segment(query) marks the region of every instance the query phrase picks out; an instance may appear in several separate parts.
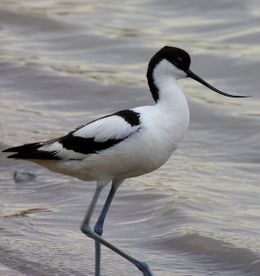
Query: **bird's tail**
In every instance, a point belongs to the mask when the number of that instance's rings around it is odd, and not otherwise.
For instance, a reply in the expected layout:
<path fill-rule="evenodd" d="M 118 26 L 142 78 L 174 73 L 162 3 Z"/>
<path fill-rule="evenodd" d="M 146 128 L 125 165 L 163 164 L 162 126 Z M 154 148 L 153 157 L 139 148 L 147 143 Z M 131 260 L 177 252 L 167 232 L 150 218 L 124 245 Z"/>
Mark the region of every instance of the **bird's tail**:
<path fill-rule="evenodd" d="M 61 159 L 56 156 L 55 156 L 54 152 L 46 151 L 39 149 L 45 144 L 41 142 L 39 143 L 33 143 L 21 145 L 22 146 L 13 147 L 3 150 L 3 152 L 13 152 L 14 154 L 9 155 L 8 158 L 23 159 L 37 159 L 41 160 L 46 159 L 44 160 L 57 159 Z"/>

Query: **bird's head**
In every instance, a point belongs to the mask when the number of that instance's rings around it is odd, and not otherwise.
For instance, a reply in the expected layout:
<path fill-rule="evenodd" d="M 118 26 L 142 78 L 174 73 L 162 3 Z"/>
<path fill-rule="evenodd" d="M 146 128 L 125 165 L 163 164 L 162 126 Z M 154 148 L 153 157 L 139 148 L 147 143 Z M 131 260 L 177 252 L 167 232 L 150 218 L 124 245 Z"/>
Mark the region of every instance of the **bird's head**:
<path fill-rule="evenodd" d="M 229 97 L 238 98 L 244 98 L 249 96 L 232 95 L 219 90 L 214 87 L 201 78 L 190 70 L 191 59 L 189 54 L 185 51 L 179 48 L 167 46 L 165 46 L 158 51 L 151 59 L 148 66 L 147 75 L 148 83 L 150 87 L 152 93 L 156 102 L 158 100 L 156 94 L 158 94 L 158 88 L 155 82 L 156 77 L 154 75 L 156 71 L 157 79 L 160 79 L 161 76 L 170 76 L 176 79 L 184 78 L 189 77 L 195 80 L 219 94 Z"/>

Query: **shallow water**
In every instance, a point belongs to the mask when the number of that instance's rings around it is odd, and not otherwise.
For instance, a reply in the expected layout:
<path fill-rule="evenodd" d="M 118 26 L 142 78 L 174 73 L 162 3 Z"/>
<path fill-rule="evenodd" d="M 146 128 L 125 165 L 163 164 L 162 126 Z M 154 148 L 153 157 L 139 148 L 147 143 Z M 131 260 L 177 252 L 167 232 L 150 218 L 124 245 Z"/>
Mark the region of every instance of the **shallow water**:
<path fill-rule="evenodd" d="M 2 0 L 0 10 L 0 125 L 1 149 L 13 145 L 50 138 L 66 133 L 72 128 L 96 117 L 125 108 L 152 103 L 145 79 L 147 61 L 157 49 L 167 44 L 186 48 L 192 54 L 192 70 L 219 88 L 230 93 L 252 95 L 250 99 L 229 99 L 215 94 L 191 80 L 182 81 L 181 85 L 189 100 L 192 122 L 182 145 L 169 161 L 157 171 L 148 175 L 127 180 L 119 190 L 111 208 L 105 229 L 105 237 L 126 251 L 148 263 L 155 275 L 260 275 L 260 210 L 259 161 L 260 103 L 259 99 L 260 37 L 260 1 L 209 1 L 203 0 L 187 1 L 114 1 L 94 1 Z M 1 153 L 0 158 L 0 231 L 0 275 L 94 275 L 94 243 L 79 232 L 79 227 L 96 185 L 53 173 L 27 162 L 8 160 Z M 103 275 L 140 275 L 136 268 L 108 250 L 103 249 L 102 270 Z M 14 183 L 13 174 L 16 170 L 36 173 L 36 179 L 28 182 Z M 97 209 L 101 209 L 107 190 L 103 194 Z"/>

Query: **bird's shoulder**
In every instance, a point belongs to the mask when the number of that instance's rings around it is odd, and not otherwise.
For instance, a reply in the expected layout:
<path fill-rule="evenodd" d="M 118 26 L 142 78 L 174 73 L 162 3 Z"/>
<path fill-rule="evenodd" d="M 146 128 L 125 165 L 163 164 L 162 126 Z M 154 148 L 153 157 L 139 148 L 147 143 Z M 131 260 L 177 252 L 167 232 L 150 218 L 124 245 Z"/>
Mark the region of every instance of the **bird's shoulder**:
<path fill-rule="evenodd" d="M 107 149 L 121 142 L 137 131 L 140 127 L 140 122 L 139 113 L 131 109 L 122 110 L 112 114 L 97 119 L 77 128 L 69 133 L 65 136 L 61 137 L 58 141 L 65 149 L 75 151 L 79 153 L 87 154 L 96 153 L 103 150 Z"/>

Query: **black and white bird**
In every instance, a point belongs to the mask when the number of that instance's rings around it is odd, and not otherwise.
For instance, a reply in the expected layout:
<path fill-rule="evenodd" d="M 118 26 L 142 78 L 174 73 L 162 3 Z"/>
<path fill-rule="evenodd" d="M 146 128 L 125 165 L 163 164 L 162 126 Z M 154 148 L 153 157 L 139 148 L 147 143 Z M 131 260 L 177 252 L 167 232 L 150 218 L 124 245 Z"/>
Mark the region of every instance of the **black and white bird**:
<path fill-rule="evenodd" d="M 135 177 L 152 172 L 164 164 L 176 149 L 183 137 L 189 125 L 189 108 L 185 97 L 177 83 L 178 79 L 189 77 L 199 82 L 214 91 L 225 96 L 241 98 L 247 96 L 238 96 L 227 94 L 213 87 L 190 70 L 190 56 L 186 51 L 173 47 L 165 46 L 152 57 L 149 63 L 147 73 L 148 84 L 155 103 L 150 106 L 144 106 L 120 111 L 93 121 L 81 126 L 61 137 L 47 141 L 27 144 L 7 149 L 4 152 L 14 152 L 8 158 L 26 159 L 45 167 L 52 171 L 76 177 L 84 181 L 97 181 L 96 190 L 85 217 L 81 226 L 81 231 L 94 240 L 96 249 L 95 258 L 95 275 L 100 276 L 100 262 L 101 250 L 100 245 L 106 246 L 132 263 L 147 276 L 151 276 L 152 274 L 147 264 L 132 257 L 102 238 L 104 222 L 109 208 L 117 189 L 126 178 Z M 103 208 L 93 229 L 90 226 L 90 219 L 101 191 L 111 181 L 111 188 Z"/>

